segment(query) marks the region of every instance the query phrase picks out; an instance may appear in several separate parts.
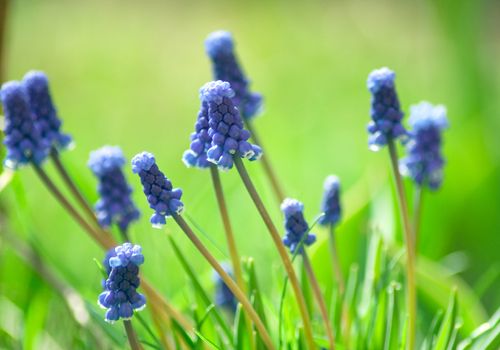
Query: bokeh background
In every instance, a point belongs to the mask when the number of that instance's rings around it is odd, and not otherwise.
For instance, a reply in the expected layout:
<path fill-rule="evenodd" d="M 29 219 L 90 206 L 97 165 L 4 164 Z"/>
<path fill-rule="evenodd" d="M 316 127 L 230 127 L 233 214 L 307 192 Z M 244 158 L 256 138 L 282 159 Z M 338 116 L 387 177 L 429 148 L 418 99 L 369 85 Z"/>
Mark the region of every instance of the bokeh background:
<path fill-rule="evenodd" d="M 96 182 L 86 165 L 89 152 L 105 144 L 120 145 L 129 159 L 137 152 L 150 150 L 176 186 L 183 187 L 187 213 L 205 232 L 204 240 L 221 260 L 225 260 L 225 244 L 208 173 L 185 168 L 180 159 L 187 146 L 199 106 L 198 88 L 211 79 L 211 68 L 202 43 L 209 32 L 222 28 L 232 32 L 237 42 L 237 52 L 254 89 L 265 96 L 265 110 L 254 123 L 288 195 L 304 201 L 310 222 L 318 214 L 323 180 L 330 173 L 338 174 L 343 184 L 345 219 L 338 232 L 345 271 L 353 260 L 363 261 L 363 242 L 375 229 L 397 244 L 400 235 L 386 150 L 374 154 L 367 149 L 366 125 L 369 118 L 369 96 L 364 82 L 371 69 L 387 66 L 396 71 L 399 96 L 404 110 L 423 100 L 447 105 L 451 125 L 445 136 L 446 169 L 443 189 L 425 195 L 421 237 L 420 254 L 447 267 L 448 273 L 460 276 L 478 293 L 488 315 L 500 305 L 500 167 L 500 3 L 496 1 L 250 1 L 131 1 L 127 0 L 47 1 L 24 0 L 10 2 L 6 26 L 4 80 L 19 79 L 30 69 L 44 70 L 50 78 L 53 96 L 64 123 L 64 130 L 72 134 L 78 147 L 63 155 L 63 160 L 91 200 L 96 201 Z M 42 254 L 59 275 L 93 303 L 100 290 L 100 276 L 92 258 L 102 259 L 102 252 L 68 217 L 37 180 L 31 169 L 23 169 L 0 195 L 3 217 L 11 231 L 24 239 L 35 240 Z M 0 312 L 0 323 L 15 335 L 24 337 L 25 348 L 40 346 L 40 331 L 49 314 L 62 314 L 55 293 L 16 254 L 4 240 L 0 244 L 0 306 L 9 313 Z M 242 255 L 254 257 L 263 289 L 269 290 L 277 273 L 282 274 L 278 257 L 259 217 L 234 170 L 222 176 Z M 152 229 L 148 221 L 150 212 L 141 193 L 138 179 L 126 168 L 143 216 L 132 232 L 133 241 L 142 244 L 146 255 L 145 274 L 173 301 L 186 306 L 189 285 L 168 244 L 165 232 Z M 251 163 L 249 169 L 276 222 L 281 222 L 280 211 L 259 164 Z M 209 286 L 211 270 L 171 222 L 165 229 L 175 237 Z M 320 242 L 313 250 L 314 264 L 321 267 L 326 233 L 317 228 Z"/>

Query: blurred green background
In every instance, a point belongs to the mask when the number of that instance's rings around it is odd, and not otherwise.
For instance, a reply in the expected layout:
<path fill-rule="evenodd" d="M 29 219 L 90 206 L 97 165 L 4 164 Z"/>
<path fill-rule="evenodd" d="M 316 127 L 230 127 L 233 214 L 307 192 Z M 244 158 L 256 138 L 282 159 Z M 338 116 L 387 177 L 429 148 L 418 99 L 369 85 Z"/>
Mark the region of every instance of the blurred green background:
<path fill-rule="evenodd" d="M 425 195 L 420 253 L 447 266 L 476 289 L 489 314 L 500 305 L 500 205 L 500 74 L 499 1 L 274 1 L 222 2 L 92 0 L 84 1 L 10 1 L 5 44 L 5 80 L 19 79 L 30 69 L 44 70 L 50 78 L 52 93 L 67 132 L 72 134 L 78 147 L 62 156 L 89 197 L 96 201 L 96 183 L 86 165 L 89 152 L 105 144 L 120 145 L 128 158 L 145 149 L 152 152 L 175 186 L 183 188 L 187 213 L 202 227 L 221 250 L 225 252 L 222 228 L 217 212 L 208 173 L 185 168 L 180 159 L 186 149 L 199 106 L 198 88 L 211 79 L 211 68 L 202 44 L 208 32 L 225 28 L 234 34 L 241 63 L 252 82 L 252 89 L 265 95 L 265 111 L 254 123 L 288 195 L 304 201 L 310 222 L 318 213 L 324 177 L 335 172 L 343 181 L 345 222 L 339 229 L 340 248 L 345 270 L 353 260 L 363 260 L 362 241 L 375 227 L 390 239 L 399 237 L 395 212 L 387 152 L 371 153 L 367 148 L 366 124 L 369 118 L 369 95 L 364 84 L 371 69 L 387 66 L 396 71 L 398 92 L 404 110 L 423 99 L 447 105 L 451 128 L 445 133 L 446 170 L 442 190 Z M 35 237 L 43 254 L 59 274 L 93 303 L 100 290 L 100 275 L 91 259 L 102 257 L 102 252 L 67 216 L 36 179 L 31 169 L 22 169 L 14 180 L 14 185 L 0 194 L 0 199 L 11 229 L 22 238 Z M 274 248 L 235 171 L 222 175 L 242 255 L 255 257 L 261 285 L 269 290 L 276 273 L 283 274 Z M 150 212 L 141 193 L 138 179 L 126 170 L 135 190 L 135 197 L 143 215 L 131 234 L 135 242 L 142 244 L 146 255 L 145 274 L 172 300 L 185 305 L 188 292 L 185 277 L 171 251 L 164 232 L 151 229 L 148 220 Z M 15 304 L 20 310 L 33 310 L 33 303 L 48 312 L 55 295 L 16 255 L 6 242 L 0 244 L 0 305 Z M 277 223 L 281 222 L 280 211 L 258 163 L 248 163 L 248 167 Z M 165 228 L 177 238 L 187 255 L 208 281 L 212 275 L 210 269 L 171 222 Z M 320 242 L 313 250 L 315 265 L 320 266 L 326 233 L 317 228 Z M 43 316 L 31 311 L 31 323 L 43 322 Z M 220 260 L 225 256 L 215 251 Z"/>

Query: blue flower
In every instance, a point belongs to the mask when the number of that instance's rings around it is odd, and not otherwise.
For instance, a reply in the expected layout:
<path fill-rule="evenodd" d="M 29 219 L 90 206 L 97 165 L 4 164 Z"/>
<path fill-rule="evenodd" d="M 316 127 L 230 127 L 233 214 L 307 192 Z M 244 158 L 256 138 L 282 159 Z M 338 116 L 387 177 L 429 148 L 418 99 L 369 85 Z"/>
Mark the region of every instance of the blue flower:
<path fill-rule="evenodd" d="M 286 198 L 281 205 L 281 209 L 284 215 L 285 235 L 283 239 L 285 246 L 289 247 L 293 255 L 302 241 L 302 245 L 297 252 L 301 253 L 303 250 L 303 245 L 308 246 L 316 241 L 316 237 L 313 233 L 308 233 L 309 227 L 304 217 L 303 210 L 304 212 L 304 205 L 296 199 Z M 304 235 L 308 235 L 305 238 Z"/>
<path fill-rule="evenodd" d="M 220 80 L 229 82 L 235 93 L 233 100 L 235 104 L 239 109 L 243 118 L 247 119 L 251 119 L 261 110 L 262 104 L 262 96 L 257 93 L 253 93 L 249 91 L 249 82 L 245 76 L 239 64 L 234 52 L 234 43 L 231 33 L 224 31 L 217 31 L 210 34 L 205 41 L 205 46 L 207 54 L 211 58 L 213 66 L 213 72 L 214 80 Z"/>
<path fill-rule="evenodd" d="M 132 160 L 132 168 L 133 172 L 139 175 L 143 187 L 143 191 L 146 196 L 151 209 L 155 211 L 150 220 L 151 224 L 156 228 L 161 228 L 166 222 L 166 217 L 171 216 L 175 213 L 180 214 L 183 210 L 184 206 L 180 199 L 182 195 L 182 190 L 178 188 L 173 189 L 172 184 L 167 178 L 159 169 L 153 154 L 147 152 L 143 152 L 136 155 Z"/>
<path fill-rule="evenodd" d="M 262 154 L 262 150 L 259 146 L 249 143 L 250 133 L 244 128 L 243 123 L 238 110 L 234 105 L 232 100 L 234 93 L 228 82 L 218 81 L 212 81 L 204 85 L 200 90 L 200 100 L 208 106 L 208 134 L 211 139 L 211 147 L 206 151 L 208 161 L 217 165 L 220 170 L 230 170 L 233 166 L 233 156 L 237 156 L 242 158 L 246 158 L 252 161 L 260 158 Z"/>
<path fill-rule="evenodd" d="M 191 135 L 191 140 L 190 149 L 186 150 L 183 155 L 183 162 L 189 167 L 208 168 L 212 163 L 209 162 L 207 158 L 207 151 L 211 146 L 211 138 L 208 132 L 209 128 L 208 105 L 206 102 L 202 102 L 195 126 L 195 130 Z"/>
<path fill-rule="evenodd" d="M 325 214 L 319 220 L 320 225 L 329 225 L 333 226 L 337 224 L 341 217 L 340 192 L 340 183 L 338 177 L 333 175 L 329 175 L 326 179 L 324 183 L 324 191 L 322 200 L 321 205 L 321 211 Z"/>
<path fill-rule="evenodd" d="M 3 84 L 0 93 L 0 98 L 3 106 L 5 117 L 5 138 L 3 142 L 7 149 L 7 154 L 4 162 L 5 166 L 14 169 L 32 162 L 37 165 L 41 164 L 48 154 L 48 148 L 46 142 L 42 139 L 40 131 L 34 120 L 35 119 L 30 109 L 28 96 L 22 84 L 16 81 L 13 81 Z"/>
<path fill-rule="evenodd" d="M 446 108 L 441 105 L 435 106 L 427 102 L 422 102 L 417 105 L 411 106 L 409 122 L 412 128 L 410 135 L 410 139 L 406 145 L 407 156 L 400 161 L 400 171 L 405 175 L 411 178 L 420 186 L 427 186 L 433 190 L 437 189 L 441 186 L 443 175 L 443 168 L 445 161 L 441 153 L 442 137 L 442 130 L 448 127 L 448 123 L 446 115 Z"/>
<path fill-rule="evenodd" d="M 215 303 L 216 305 L 227 309 L 232 312 L 236 312 L 237 302 L 235 296 L 220 276 L 216 271 L 214 271 L 215 289 Z M 233 278 L 232 270 L 227 263 L 222 263 L 221 265 L 225 271 L 227 273 Z"/>
<path fill-rule="evenodd" d="M 35 121 L 41 133 L 41 137 L 49 147 L 55 147 L 58 149 L 64 149 L 72 144 L 72 139 L 69 135 L 61 133 L 60 129 L 62 123 L 58 116 L 50 95 L 48 80 L 47 76 L 43 72 L 35 71 L 30 71 L 23 77 L 23 83 L 28 95 L 31 110 L 35 117 Z"/>
<path fill-rule="evenodd" d="M 98 190 L 100 198 L 95 207 L 97 217 L 100 224 L 104 227 L 108 227 L 115 222 L 122 230 L 126 231 L 130 223 L 137 220 L 140 215 L 131 198 L 132 189 L 128 184 L 122 170 L 125 163 L 125 159 L 121 150 L 119 147 L 105 146 L 90 153 L 88 165 L 95 175 L 99 180 Z"/>
<path fill-rule="evenodd" d="M 108 276 L 104 284 L 104 291 L 98 296 L 98 304 L 107 310 L 105 316 L 105 320 L 112 323 L 121 319 L 127 320 L 131 318 L 134 312 L 142 310 L 146 305 L 146 300 L 144 296 L 136 291 L 140 284 L 139 273 L 139 267 L 144 261 L 144 257 L 142 253 L 142 248 L 138 245 L 134 245 L 130 243 L 126 243 L 116 247 L 108 252 L 103 262 L 107 270 Z"/>
<path fill-rule="evenodd" d="M 371 72 L 367 81 L 367 86 L 372 95 L 371 102 L 371 109 L 370 113 L 372 120 L 368 125 L 367 129 L 370 135 L 369 140 L 369 146 L 371 150 L 378 150 L 392 140 L 405 137 L 407 133 L 401 122 L 404 114 L 400 109 L 400 105 L 396 91 L 394 82 L 396 73 L 385 67 Z"/>

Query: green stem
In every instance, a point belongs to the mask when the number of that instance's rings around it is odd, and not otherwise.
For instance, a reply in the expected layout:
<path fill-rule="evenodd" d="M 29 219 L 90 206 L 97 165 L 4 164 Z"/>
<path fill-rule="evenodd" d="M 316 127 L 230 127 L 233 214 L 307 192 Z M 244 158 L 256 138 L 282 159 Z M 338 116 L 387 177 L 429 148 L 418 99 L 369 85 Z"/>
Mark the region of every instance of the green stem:
<path fill-rule="evenodd" d="M 176 222 L 197 249 L 211 265 L 241 304 L 243 309 L 245 310 L 247 314 L 254 323 L 258 331 L 260 336 L 268 349 L 274 350 L 275 348 L 268 332 L 259 316 L 244 293 L 224 269 L 210 253 L 192 230 L 184 219 L 174 212 L 173 217 Z"/>
<path fill-rule="evenodd" d="M 280 204 L 285 198 L 285 195 L 282 187 L 265 151 L 261 156 L 261 161 L 266 175 L 271 184 L 272 189 L 276 199 Z M 246 121 L 246 127 L 250 132 L 252 138 L 256 144 L 263 148 L 260 138 L 257 133 L 253 125 L 252 121 Z"/>
<path fill-rule="evenodd" d="M 338 254 L 337 249 L 335 238 L 335 233 L 334 226 L 330 224 L 329 244 L 331 256 L 332 271 L 335 275 L 337 280 L 339 291 L 339 295 L 342 299 L 345 292 L 345 282 L 340 265 L 340 262 Z"/>
<path fill-rule="evenodd" d="M 415 238 L 415 249 L 418 251 L 420 231 L 422 208 L 424 189 L 420 186 L 416 186 L 414 195 L 413 218 L 413 227 Z"/>
<path fill-rule="evenodd" d="M 130 239 L 128 232 L 128 231 L 129 230 L 125 229 L 120 228 L 119 231 L 122 238 L 122 241 L 125 242 L 131 242 Z"/>
<path fill-rule="evenodd" d="M 313 269 L 309 258 L 307 253 L 304 248 L 302 253 L 303 261 L 305 270 L 310 283 L 318 305 L 325 327 L 328 338 L 329 344 L 329 350 L 335 350 L 335 339 L 331 322 L 329 318 L 327 309 L 326 304 L 324 299 L 318 282 Z"/>
<path fill-rule="evenodd" d="M 289 279 L 295 294 L 302 318 L 307 343 L 309 349 L 315 349 L 316 347 L 314 341 L 311 323 L 309 315 L 303 294 L 301 290 L 299 282 L 290 259 L 281 240 L 279 233 L 256 190 L 240 157 L 234 157 L 234 163 L 245 186 L 255 205 L 269 232 L 281 258 L 283 262 Z"/>
<path fill-rule="evenodd" d="M 143 348 L 139 342 L 137 338 L 137 336 L 133 327 L 130 320 L 124 320 L 123 322 L 130 345 L 132 350 L 143 350 Z"/>
<path fill-rule="evenodd" d="M 413 228 L 409 220 L 407 199 L 401 175 L 399 171 L 397 150 L 393 140 L 390 140 L 388 144 L 389 151 L 393 174 L 396 185 L 397 194 L 399 203 L 400 213 L 402 220 L 405 239 L 407 257 L 406 261 L 407 293 L 407 306 L 409 319 L 408 328 L 408 333 L 407 350 L 414 350 L 416 345 L 416 326 L 417 300 L 416 289 L 415 266 L 415 250 Z"/>

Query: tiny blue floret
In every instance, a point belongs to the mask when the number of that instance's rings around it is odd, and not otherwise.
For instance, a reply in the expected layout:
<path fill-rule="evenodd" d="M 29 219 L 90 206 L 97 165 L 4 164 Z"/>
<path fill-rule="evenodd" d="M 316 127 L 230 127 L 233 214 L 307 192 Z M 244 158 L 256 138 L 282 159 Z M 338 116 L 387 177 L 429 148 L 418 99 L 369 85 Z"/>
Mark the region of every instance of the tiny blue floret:
<path fill-rule="evenodd" d="M 155 211 L 150 220 L 151 224 L 156 228 L 161 228 L 166 222 L 166 218 L 174 214 L 181 214 L 183 210 L 184 206 L 181 200 L 182 192 L 181 188 L 173 188 L 171 182 L 159 169 L 153 154 L 147 152 L 143 152 L 136 155 L 132 160 L 132 168 L 133 172 L 139 175 L 143 187 L 143 191 L 148 201 L 150 208 Z"/>
<path fill-rule="evenodd" d="M 321 210 L 324 214 L 319 220 L 320 225 L 326 225 L 333 226 L 337 224 L 341 217 L 340 192 L 340 182 L 337 176 L 331 175 L 325 179 L 324 186 L 324 191 L 322 200 L 321 205 Z"/>
<path fill-rule="evenodd" d="M 438 189 L 441 185 L 443 177 L 443 168 L 445 161 L 441 153 L 442 141 L 442 131 L 448 127 L 448 121 L 446 115 L 446 108 L 441 105 L 433 105 L 427 102 L 422 102 L 416 105 L 410 107 L 410 114 L 409 123 L 412 129 L 410 133 L 410 139 L 406 145 L 407 156 L 400 161 L 400 169 L 403 174 L 413 179 L 418 186 L 426 186 L 433 190 Z"/>
<path fill-rule="evenodd" d="M 309 226 L 304 217 L 304 204 L 295 199 L 287 198 L 281 203 L 281 209 L 284 215 L 285 235 L 283 239 L 283 243 L 290 248 L 290 251 L 293 255 L 299 248 L 298 253 L 302 253 L 303 249 L 303 246 L 308 246 L 312 244 L 316 241 L 316 236 L 309 232 Z M 308 235 L 305 238 L 304 235 Z"/>

